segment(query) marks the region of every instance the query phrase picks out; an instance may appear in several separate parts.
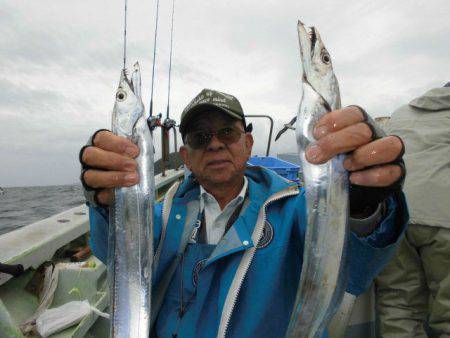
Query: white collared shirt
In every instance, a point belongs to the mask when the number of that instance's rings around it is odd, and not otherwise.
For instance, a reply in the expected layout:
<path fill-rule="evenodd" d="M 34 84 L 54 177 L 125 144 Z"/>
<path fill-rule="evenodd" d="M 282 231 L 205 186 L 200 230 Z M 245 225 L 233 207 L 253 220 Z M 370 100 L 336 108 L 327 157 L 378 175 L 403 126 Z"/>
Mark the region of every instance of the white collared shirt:
<path fill-rule="evenodd" d="M 200 208 L 204 208 L 207 244 L 217 244 L 224 234 L 226 227 L 228 221 L 238 205 L 244 200 L 248 184 L 248 179 L 244 175 L 244 184 L 238 196 L 237 196 L 227 204 L 223 210 L 220 209 L 220 206 L 214 196 L 209 193 L 200 185 Z"/>

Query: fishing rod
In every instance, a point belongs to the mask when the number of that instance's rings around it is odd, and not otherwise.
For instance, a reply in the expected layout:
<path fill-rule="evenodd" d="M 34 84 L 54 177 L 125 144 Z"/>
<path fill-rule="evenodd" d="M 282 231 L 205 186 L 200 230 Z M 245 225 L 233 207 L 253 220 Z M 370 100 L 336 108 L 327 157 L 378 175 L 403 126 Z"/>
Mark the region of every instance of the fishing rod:
<path fill-rule="evenodd" d="M 127 49 L 126 51 L 127 43 L 127 0 L 125 0 L 124 3 L 124 33 L 123 52 L 123 69 L 125 72 L 126 68 L 126 55 Z"/>
<path fill-rule="evenodd" d="M 175 152 L 177 152 L 177 140 L 176 125 L 176 121 L 170 118 L 170 104 L 171 82 L 172 61 L 173 49 L 173 34 L 174 24 L 175 4 L 175 0 L 173 0 L 172 3 L 171 31 L 170 42 L 169 67 L 168 72 L 168 89 L 167 102 L 166 117 L 161 125 L 162 129 L 161 137 L 162 143 L 162 176 L 166 176 L 165 175 L 166 168 L 169 168 L 170 164 L 170 158 L 169 156 L 170 152 L 170 148 L 169 133 L 172 128 L 174 132 L 174 140 Z"/>
<path fill-rule="evenodd" d="M 156 53 L 158 33 L 159 10 L 159 0 L 157 0 L 156 5 L 156 14 L 155 25 L 154 36 L 153 55 L 152 74 L 151 87 L 151 91 L 149 107 L 149 113 L 148 124 L 152 132 L 156 127 L 161 125 L 160 121 L 161 115 L 157 116 L 153 116 L 153 99 L 154 87 L 155 73 L 156 57 Z"/>
<path fill-rule="evenodd" d="M 170 48 L 169 60 L 168 81 L 168 89 L 167 104 L 166 119 L 169 119 L 169 110 L 170 100 L 171 80 L 172 61 L 173 49 L 173 34 L 174 22 L 175 4 L 175 0 L 173 0 L 172 5 L 171 29 Z"/>

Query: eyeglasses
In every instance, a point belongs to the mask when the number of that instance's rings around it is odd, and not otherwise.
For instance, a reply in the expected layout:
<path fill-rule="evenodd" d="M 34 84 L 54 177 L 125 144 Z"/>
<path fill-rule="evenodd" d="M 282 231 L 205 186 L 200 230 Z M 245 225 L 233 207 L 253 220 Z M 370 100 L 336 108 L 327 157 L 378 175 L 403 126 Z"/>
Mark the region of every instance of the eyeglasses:
<path fill-rule="evenodd" d="M 219 141 L 227 145 L 237 142 L 242 134 L 245 132 L 236 128 L 230 127 L 226 127 L 218 130 L 214 132 L 204 131 L 197 131 L 190 133 L 186 134 L 186 142 L 191 148 L 196 149 L 203 149 L 207 147 L 211 140 L 214 135 L 216 135 Z"/>

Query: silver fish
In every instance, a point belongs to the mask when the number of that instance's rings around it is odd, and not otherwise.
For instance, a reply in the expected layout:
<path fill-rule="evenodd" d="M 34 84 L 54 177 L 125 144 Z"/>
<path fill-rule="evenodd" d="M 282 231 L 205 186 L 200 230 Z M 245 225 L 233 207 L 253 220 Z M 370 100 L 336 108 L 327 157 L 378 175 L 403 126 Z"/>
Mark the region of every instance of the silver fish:
<path fill-rule="evenodd" d="M 130 82 L 124 69 L 121 75 L 112 116 L 112 130 L 116 135 L 125 136 L 131 140 L 139 147 L 140 153 L 136 160 L 138 164 L 139 183 L 134 186 L 115 189 L 115 200 L 110 212 L 110 231 L 108 253 L 108 262 L 111 302 L 111 316 L 110 337 L 149 337 L 150 327 L 151 301 L 151 287 L 153 256 L 153 224 L 154 180 L 154 153 L 152 136 L 148 127 L 141 95 L 141 81 L 139 64 L 135 63 Z"/>
<path fill-rule="evenodd" d="M 306 160 L 305 153 L 307 146 L 314 141 L 313 130 L 318 120 L 327 113 L 341 107 L 338 83 L 333 70 L 330 56 L 324 45 L 318 32 L 314 27 L 307 28 L 299 20 L 298 30 L 301 60 L 303 71 L 302 83 L 303 93 L 297 117 L 296 133 L 305 186 L 307 213 L 307 225 L 302 268 L 298 290 L 286 337 L 322 337 L 323 332 L 341 302 L 346 286 L 345 260 L 348 235 L 348 173 L 343 167 L 344 155 L 338 155 L 323 165 L 313 165 Z"/>

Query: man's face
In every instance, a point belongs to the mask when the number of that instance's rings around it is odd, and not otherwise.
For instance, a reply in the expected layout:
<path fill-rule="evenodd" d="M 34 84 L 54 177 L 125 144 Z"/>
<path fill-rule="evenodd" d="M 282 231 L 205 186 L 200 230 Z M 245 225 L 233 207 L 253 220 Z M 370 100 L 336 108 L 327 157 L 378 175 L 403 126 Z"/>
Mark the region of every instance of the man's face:
<path fill-rule="evenodd" d="M 206 112 L 198 116 L 196 123 L 192 123 L 187 134 L 198 131 L 215 132 L 223 128 L 230 127 L 237 129 L 240 133 L 238 140 L 231 144 L 224 144 L 215 134 L 211 139 L 208 145 L 201 149 L 194 149 L 188 144 L 181 147 L 180 153 L 186 166 L 193 172 L 201 184 L 215 185 L 230 184 L 241 179 L 243 176 L 247 161 L 250 156 L 253 143 L 253 139 L 251 133 L 245 133 L 242 122 L 231 118 L 226 114 L 219 112 Z"/>

